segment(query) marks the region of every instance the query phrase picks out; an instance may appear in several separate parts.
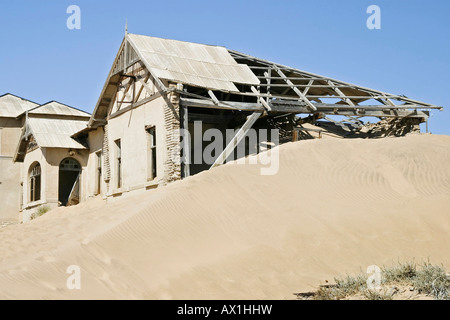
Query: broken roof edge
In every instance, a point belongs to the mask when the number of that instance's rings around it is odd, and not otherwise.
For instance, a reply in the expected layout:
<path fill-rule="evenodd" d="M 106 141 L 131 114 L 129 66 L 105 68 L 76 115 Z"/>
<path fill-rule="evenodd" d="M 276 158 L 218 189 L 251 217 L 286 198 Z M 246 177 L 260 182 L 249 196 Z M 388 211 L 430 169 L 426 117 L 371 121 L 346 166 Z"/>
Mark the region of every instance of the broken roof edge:
<path fill-rule="evenodd" d="M 337 84 L 341 84 L 346 85 L 351 88 L 371 93 L 383 95 L 387 95 L 391 97 L 396 100 L 406 102 L 406 101 L 424 106 L 424 109 L 430 108 L 439 109 L 441 112 L 444 108 L 444 107 L 408 98 L 403 96 L 365 87 L 351 83 L 316 74 L 298 69 L 278 63 L 267 60 L 246 54 L 235 50 L 227 49 L 234 58 L 233 54 L 235 55 L 239 55 L 244 58 L 251 60 L 257 63 L 265 64 L 269 67 L 274 65 L 285 70 L 292 72 L 302 73 L 308 76 L 316 78 L 321 78 L 324 80 L 328 80 Z"/>
<path fill-rule="evenodd" d="M 154 38 L 164 40 L 169 40 L 184 43 L 192 43 L 206 46 L 224 48 L 238 65 L 243 65 L 249 67 L 253 74 L 257 77 L 249 64 L 237 62 L 239 57 L 265 65 L 268 67 L 275 66 L 288 72 L 299 73 L 307 77 L 314 77 L 324 79 L 319 81 L 329 81 L 337 84 L 341 84 L 346 86 L 350 89 L 359 91 L 372 97 L 365 99 L 377 99 L 382 98 L 393 99 L 399 102 L 408 103 L 419 105 L 421 109 L 436 109 L 443 110 L 444 107 L 408 98 L 400 95 L 392 94 L 378 90 L 372 89 L 324 76 L 305 71 L 267 60 L 259 58 L 234 50 L 229 49 L 223 46 L 204 44 L 172 39 L 167 39 L 159 37 L 153 37 L 145 35 L 126 33 L 122 41 L 109 72 L 101 93 L 96 105 L 87 124 L 88 128 L 95 128 L 103 125 L 104 112 L 103 108 L 109 109 L 111 101 L 107 106 L 107 102 L 102 102 L 109 86 L 114 85 L 113 77 L 120 74 L 116 68 L 122 52 L 125 48 L 125 45 L 128 44 L 133 48 L 138 58 L 144 65 L 152 78 L 155 80 L 157 88 L 163 95 L 171 91 L 162 83 L 161 79 L 170 80 L 163 77 L 156 76 L 140 51 L 138 46 L 133 41 L 132 37 Z M 402 105 L 387 106 L 386 105 L 380 105 L 380 108 L 394 109 Z M 186 85 L 207 89 L 209 88 L 205 86 L 199 86 L 186 83 Z M 225 90 L 215 89 L 210 90 L 226 92 Z M 237 84 L 250 85 L 245 83 L 233 82 Z M 103 107 L 100 115 L 98 114 L 100 107 Z M 336 96 L 338 99 L 343 97 Z M 358 105 L 354 106 L 357 110 Z"/>

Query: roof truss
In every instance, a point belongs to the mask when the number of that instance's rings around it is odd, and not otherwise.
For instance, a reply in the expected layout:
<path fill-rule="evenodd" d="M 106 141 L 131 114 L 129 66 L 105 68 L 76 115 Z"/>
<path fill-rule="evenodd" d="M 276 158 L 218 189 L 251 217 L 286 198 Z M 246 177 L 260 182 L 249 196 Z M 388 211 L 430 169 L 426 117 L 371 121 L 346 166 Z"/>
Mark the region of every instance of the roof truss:
<path fill-rule="evenodd" d="M 244 85 L 242 90 L 234 95 L 249 98 L 257 98 L 252 102 L 247 101 L 243 102 L 226 99 L 221 101 L 203 96 L 193 94 L 189 92 L 178 92 L 184 96 L 181 100 L 182 105 L 186 106 L 250 111 L 263 110 L 270 112 L 297 113 L 322 113 L 328 115 L 340 115 L 350 117 L 404 117 L 421 118 L 424 122 L 429 116 L 429 109 L 442 109 L 442 107 L 411 99 L 404 96 L 386 93 L 295 69 L 253 57 L 234 51 L 228 51 L 238 63 L 246 63 L 262 82 L 257 87 Z"/>
<path fill-rule="evenodd" d="M 180 103 L 186 107 L 199 107 L 247 111 L 251 112 L 260 111 L 266 112 L 306 114 L 323 113 L 327 115 L 338 115 L 364 117 L 410 117 L 421 118 L 423 122 L 428 118 L 430 109 L 438 109 L 442 111 L 442 107 L 405 97 L 359 86 L 349 83 L 296 69 L 254 57 L 232 50 L 227 50 L 237 63 L 247 65 L 261 82 L 257 85 L 246 83 L 234 83 L 240 91 L 234 92 L 220 91 L 205 87 L 196 87 L 185 83 L 182 89 L 175 86 L 168 87 L 164 84 L 169 79 L 160 79 L 149 71 L 146 79 L 153 82 L 161 95 L 166 99 L 171 92 L 178 92 L 181 96 Z M 131 66 L 138 64 L 145 65 L 142 54 L 133 42 L 126 36 L 121 46 L 88 127 L 93 127 L 94 122 L 103 123 L 118 91 L 119 84 Z"/>
<path fill-rule="evenodd" d="M 247 63 L 261 81 L 259 90 L 261 96 L 271 100 L 277 99 L 284 100 L 291 100 L 295 98 L 300 101 L 304 101 L 311 111 L 315 111 L 312 107 L 332 107 L 336 111 L 354 109 L 359 109 L 363 107 L 365 101 L 372 100 L 379 103 L 378 107 L 383 110 L 418 109 L 442 109 L 442 107 L 411 99 L 404 96 L 391 94 L 359 86 L 345 82 L 314 74 L 292 68 L 249 56 L 235 51 L 230 50 L 230 54 L 240 63 Z M 337 102 L 331 103 L 325 103 L 327 99 L 337 100 Z"/>

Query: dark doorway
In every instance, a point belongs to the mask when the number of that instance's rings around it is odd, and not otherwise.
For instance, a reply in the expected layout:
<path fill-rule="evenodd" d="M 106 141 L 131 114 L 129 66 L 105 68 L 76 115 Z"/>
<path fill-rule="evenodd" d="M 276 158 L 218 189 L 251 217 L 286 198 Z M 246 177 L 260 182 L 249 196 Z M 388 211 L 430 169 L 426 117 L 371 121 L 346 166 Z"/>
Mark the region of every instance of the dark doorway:
<path fill-rule="evenodd" d="M 59 172 L 59 199 L 58 199 L 62 206 L 74 205 L 79 203 L 80 179 L 81 170 L 81 166 L 77 160 L 70 158 L 66 158 L 60 163 Z"/>

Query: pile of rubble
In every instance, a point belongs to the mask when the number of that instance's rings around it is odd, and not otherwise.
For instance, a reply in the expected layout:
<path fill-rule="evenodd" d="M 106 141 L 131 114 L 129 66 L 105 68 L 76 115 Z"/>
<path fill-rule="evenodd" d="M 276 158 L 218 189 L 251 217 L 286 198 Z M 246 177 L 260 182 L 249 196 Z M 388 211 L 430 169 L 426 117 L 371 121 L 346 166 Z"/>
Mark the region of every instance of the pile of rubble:
<path fill-rule="evenodd" d="M 376 123 L 367 123 L 361 128 L 360 132 L 364 133 L 372 137 L 385 137 L 394 136 L 398 137 L 400 136 L 404 136 L 409 133 L 420 133 L 420 119 L 414 118 L 395 118 L 393 119 L 384 119 Z"/>

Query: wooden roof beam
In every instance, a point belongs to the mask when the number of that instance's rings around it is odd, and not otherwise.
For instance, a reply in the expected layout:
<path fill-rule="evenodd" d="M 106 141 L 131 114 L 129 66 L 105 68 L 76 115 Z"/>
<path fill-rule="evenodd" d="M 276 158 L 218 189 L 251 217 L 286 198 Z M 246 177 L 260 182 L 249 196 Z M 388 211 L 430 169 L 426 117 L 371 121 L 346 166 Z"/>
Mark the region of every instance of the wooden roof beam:
<path fill-rule="evenodd" d="M 291 80 L 287 79 L 287 78 L 283 72 L 275 65 L 273 65 L 273 69 L 278 73 L 291 88 L 300 98 L 301 100 L 305 102 L 312 112 L 317 110 L 316 108 L 298 88 L 293 84 Z"/>
<path fill-rule="evenodd" d="M 332 81 L 328 80 L 327 82 L 334 92 L 336 92 L 339 96 L 344 101 L 351 106 L 353 106 L 354 108 L 355 105 L 352 100 L 346 97 L 340 89 L 336 87 Z"/>

